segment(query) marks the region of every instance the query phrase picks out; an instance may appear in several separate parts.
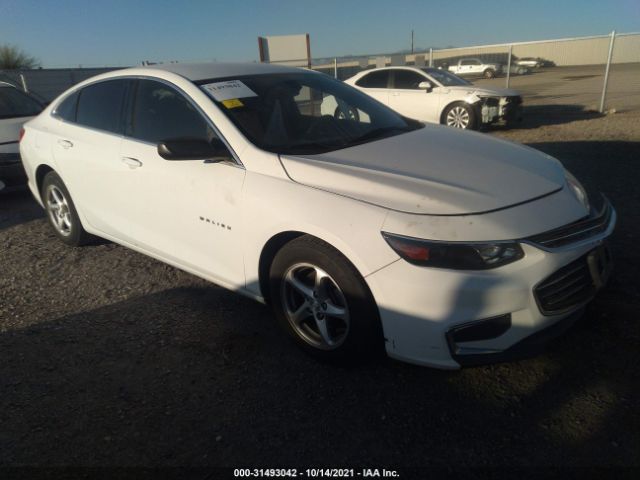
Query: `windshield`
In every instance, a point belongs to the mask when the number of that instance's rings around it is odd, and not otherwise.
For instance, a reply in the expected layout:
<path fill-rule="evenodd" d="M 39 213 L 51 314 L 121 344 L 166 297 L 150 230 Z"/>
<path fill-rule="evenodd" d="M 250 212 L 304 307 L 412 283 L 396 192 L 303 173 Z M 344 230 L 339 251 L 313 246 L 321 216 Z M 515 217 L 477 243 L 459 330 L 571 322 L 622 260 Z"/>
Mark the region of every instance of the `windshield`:
<path fill-rule="evenodd" d="M 34 116 L 40 113 L 43 108 L 41 104 L 29 96 L 15 88 L 11 87 L 0 87 L 0 118 L 10 118 L 30 116 Z"/>
<path fill-rule="evenodd" d="M 447 71 L 434 68 L 423 68 L 422 70 L 442 85 L 445 86 L 464 86 L 471 85 L 471 83 Z"/>
<path fill-rule="evenodd" d="M 405 118 L 363 93 L 324 74 L 308 72 L 244 76 L 222 79 L 215 79 L 197 82 L 248 139 L 261 148 L 275 153 L 298 154 L 316 154 L 344 148 L 421 128 L 422 124 Z"/>

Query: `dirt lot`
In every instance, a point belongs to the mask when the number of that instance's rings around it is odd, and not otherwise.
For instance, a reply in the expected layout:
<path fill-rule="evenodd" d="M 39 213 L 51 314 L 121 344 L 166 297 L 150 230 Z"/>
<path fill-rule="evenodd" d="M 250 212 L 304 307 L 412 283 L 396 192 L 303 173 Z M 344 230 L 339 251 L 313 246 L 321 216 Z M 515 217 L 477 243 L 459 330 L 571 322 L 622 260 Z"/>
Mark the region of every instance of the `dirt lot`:
<path fill-rule="evenodd" d="M 619 213 L 619 224 L 612 241 L 617 270 L 609 286 L 591 305 L 582 321 L 537 359 L 447 373 L 386 360 L 370 365 L 345 369 L 319 364 L 303 355 L 280 334 L 265 307 L 112 243 L 76 249 L 57 243 L 33 201 L 24 192 L 0 198 L 0 465 L 181 466 L 424 466 L 458 468 L 473 466 L 640 466 L 640 347 L 640 295 L 639 272 L 640 198 L 640 113 L 603 117 L 557 117 L 551 125 L 544 118 L 530 115 L 520 129 L 490 133 L 528 144 L 560 158 L 592 192 L 602 190 L 611 198 Z"/>

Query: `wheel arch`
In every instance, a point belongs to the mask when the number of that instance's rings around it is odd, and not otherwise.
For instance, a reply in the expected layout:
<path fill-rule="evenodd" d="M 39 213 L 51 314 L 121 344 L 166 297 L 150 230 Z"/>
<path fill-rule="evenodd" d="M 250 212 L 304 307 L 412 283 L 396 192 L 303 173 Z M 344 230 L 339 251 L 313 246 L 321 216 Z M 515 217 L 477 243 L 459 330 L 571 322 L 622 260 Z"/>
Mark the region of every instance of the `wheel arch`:
<path fill-rule="evenodd" d="M 363 271 L 363 266 L 359 259 L 352 256 L 353 252 L 349 249 L 347 245 L 340 245 L 340 242 L 306 231 L 292 229 L 280 232 L 273 235 L 267 240 L 261 250 L 258 262 L 258 285 L 260 290 L 260 294 L 266 304 L 270 304 L 269 295 L 269 272 L 274 259 L 278 252 L 286 245 L 293 240 L 303 236 L 307 236 L 315 238 L 329 245 L 334 249 L 348 261 L 359 275 L 364 279 L 366 285 L 366 272 Z M 372 297 L 375 303 L 375 297 L 371 291 Z"/>
<path fill-rule="evenodd" d="M 45 176 L 50 172 L 55 171 L 50 165 L 42 164 L 37 167 L 35 174 L 36 185 L 38 194 L 42 201 L 42 188 Z"/>
<path fill-rule="evenodd" d="M 304 232 L 291 230 L 278 233 L 271 237 L 264 245 L 260 253 L 258 269 L 258 276 L 260 292 L 266 304 L 270 304 L 270 299 L 268 294 L 269 290 L 269 273 L 271 265 L 278 251 L 284 247 L 288 243 L 294 239 L 307 234 Z"/>

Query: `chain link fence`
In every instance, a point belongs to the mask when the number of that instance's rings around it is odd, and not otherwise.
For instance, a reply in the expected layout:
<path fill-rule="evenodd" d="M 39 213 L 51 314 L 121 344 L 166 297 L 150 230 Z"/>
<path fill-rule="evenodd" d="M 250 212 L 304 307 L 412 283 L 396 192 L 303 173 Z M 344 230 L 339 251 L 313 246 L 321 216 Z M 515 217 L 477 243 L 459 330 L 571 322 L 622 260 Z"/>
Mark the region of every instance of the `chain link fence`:
<path fill-rule="evenodd" d="M 343 80 L 365 69 L 386 66 L 430 66 L 451 71 L 482 87 L 511 88 L 521 92 L 528 112 L 545 114 L 640 110 L 640 33 L 615 34 L 607 35 L 566 39 L 444 49 L 432 49 L 419 53 L 356 58 L 346 61 L 316 61 L 312 68 Z M 0 80 L 11 83 L 48 102 L 74 84 L 98 74 L 111 71 L 117 68 L 68 68 L 70 69 L 0 70 Z"/>
<path fill-rule="evenodd" d="M 344 80 L 365 69 L 386 66 L 431 66 L 451 71 L 481 87 L 510 88 L 519 91 L 524 99 L 525 106 L 530 113 L 543 113 L 547 115 L 571 113 L 640 110 L 640 33 L 617 34 L 613 31 L 610 35 L 506 44 L 430 50 L 413 54 L 409 54 L 359 58 L 343 62 L 326 62 L 313 64 L 312 68 Z"/>

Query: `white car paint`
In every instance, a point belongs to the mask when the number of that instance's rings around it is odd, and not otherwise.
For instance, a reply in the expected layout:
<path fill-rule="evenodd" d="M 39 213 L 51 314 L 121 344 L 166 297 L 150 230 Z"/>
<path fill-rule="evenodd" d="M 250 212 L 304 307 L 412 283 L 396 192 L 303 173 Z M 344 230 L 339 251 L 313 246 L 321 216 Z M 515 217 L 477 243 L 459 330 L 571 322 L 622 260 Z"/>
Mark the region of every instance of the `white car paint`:
<path fill-rule="evenodd" d="M 557 160 L 540 156 L 539 152 L 493 138 L 483 143 L 483 150 L 478 150 L 473 142 L 459 142 L 457 131 L 429 126 L 423 129 L 390 138 L 383 142 L 374 142 L 338 151 L 315 155 L 311 158 L 281 156 L 282 163 L 290 178 L 297 182 L 357 199 L 395 211 L 426 215 L 457 215 L 483 212 L 518 203 L 561 189 L 564 182 L 564 170 Z M 401 150 L 402 158 L 396 155 Z"/>
<path fill-rule="evenodd" d="M 438 69 L 423 69 L 415 67 L 386 67 L 363 71 L 344 81 L 349 85 L 353 86 L 405 116 L 422 122 L 441 123 L 445 122 L 444 114 L 447 108 L 458 102 L 462 102 L 468 105 L 477 105 L 485 98 L 494 98 L 498 100 L 498 106 L 486 106 L 478 109 L 478 122 L 482 124 L 488 124 L 504 118 L 508 98 L 519 98 L 520 94 L 513 89 L 479 87 L 467 82 L 463 85 L 445 86 L 434 76 L 438 74 Z M 373 72 L 382 71 L 394 72 L 403 70 L 413 72 L 421 77 L 432 85 L 433 89 L 369 88 L 357 85 L 359 81 Z M 339 109 L 333 97 L 327 97 L 322 104 L 322 113 L 326 115 L 334 115 Z"/>
<path fill-rule="evenodd" d="M 318 155 L 280 155 L 256 147 L 193 81 L 257 74 L 266 75 L 301 71 L 282 66 L 221 64 L 199 65 L 174 64 L 109 72 L 79 84 L 51 104 L 40 116 L 26 124 L 21 150 L 33 195 L 42 204 L 38 179 L 43 168 L 56 170 L 66 184 L 86 230 L 258 300 L 266 300 L 260 284 L 260 255 L 269 240 L 284 232 L 300 232 L 320 238 L 341 252 L 364 278 L 379 311 L 388 355 L 408 362 L 448 369 L 460 368 L 446 341 L 446 332 L 459 324 L 511 313 L 512 327 L 498 338 L 464 345 L 485 352 L 501 351 L 576 312 L 579 306 L 557 315 L 542 315 L 534 297 L 533 287 L 562 266 L 581 257 L 610 234 L 615 223 L 615 213 L 605 231 L 559 249 L 548 249 L 523 241 L 524 258 L 493 270 L 475 271 L 420 267 L 403 260 L 384 240 L 381 231 L 433 241 L 472 242 L 521 239 L 575 222 L 590 213 L 566 182 L 561 164 L 543 153 L 505 141 L 434 125 L 408 133 Z M 154 145 L 64 122 L 51 114 L 65 96 L 91 83 L 123 76 L 159 79 L 174 86 L 191 99 L 219 131 L 236 156 L 236 162 L 167 161 L 159 157 Z M 140 165 L 122 160 L 138 158 Z"/>

